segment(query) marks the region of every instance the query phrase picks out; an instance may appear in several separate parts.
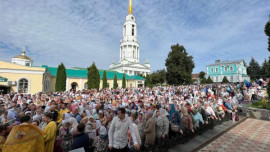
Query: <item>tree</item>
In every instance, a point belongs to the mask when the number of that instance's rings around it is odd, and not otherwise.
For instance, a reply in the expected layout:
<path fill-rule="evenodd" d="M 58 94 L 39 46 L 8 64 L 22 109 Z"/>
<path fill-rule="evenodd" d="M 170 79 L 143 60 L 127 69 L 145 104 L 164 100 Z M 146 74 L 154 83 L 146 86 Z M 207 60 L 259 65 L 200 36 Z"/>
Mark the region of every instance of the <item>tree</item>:
<path fill-rule="evenodd" d="M 222 80 L 222 83 L 229 83 L 229 79 L 228 81 L 227 76 L 224 76 Z"/>
<path fill-rule="evenodd" d="M 106 71 L 103 71 L 103 79 L 102 77 L 103 83 L 103 89 L 107 88 L 107 78 Z"/>
<path fill-rule="evenodd" d="M 145 78 L 145 86 L 150 87 L 152 87 L 151 78 L 151 77 L 148 73 Z"/>
<path fill-rule="evenodd" d="M 97 90 L 99 89 L 100 81 L 100 75 L 98 70 L 94 62 L 93 62 L 91 66 L 89 67 L 88 68 L 88 80 L 87 85 L 88 83 L 88 89 L 97 89 Z"/>
<path fill-rule="evenodd" d="M 247 70 L 247 74 L 250 76 L 251 80 L 259 79 L 261 76 L 261 68 L 258 62 L 252 57 L 248 67 Z"/>
<path fill-rule="evenodd" d="M 163 68 L 163 70 L 158 70 L 155 72 L 154 72 L 150 75 L 152 83 L 153 84 L 163 84 L 166 80 L 166 72 Z"/>
<path fill-rule="evenodd" d="M 270 53 L 270 15 L 269 17 L 269 21 L 266 23 L 265 28 L 265 33 L 268 37 L 268 50 Z M 270 99 L 270 82 L 268 82 L 267 89 L 268 96 Z M 270 58 L 269 56 L 268 69 L 267 67 L 268 71 L 268 77 L 270 74 Z"/>
<path fill-rule="evenodd" d="M 205 78 L 205 72 L 201 71 L 199 74 L 200 81 L 201 80 L 204 78 Z"/>
<path fill-rule="evenodd" d="M 206 78 L 205 77 L 201 79 L 201 84 L 206 84 L 207 82 Z"/>
<path fill-rule="evenodd" d="M 269 68 L 269 61 L 268 61 L 265 59 L 262 65 L 261 70 L 261 76 L 264 80 L 265 79 L 268 77 L 269 77 L 269 70 L 268 72 Z"/>
<path fill-rule="evenodd" d="M 123 74 L 122 83 L 122 88 L 126 88 L 126 82 L 125 73 Z"/>
<path fill-rule="evenodd" d="M 192 71 L 195 65 L 194 64 L 193 57 L 188 55 L 188 54 L 183 46 L 181 46 L 178 44 L 171 46 L 171 50 L 169 53 L 165 64 L 167 69 L 166 78 L 168 84 L 172 85 L 172 84 L 176 85 L 185 84 L 190 84 L 192 81 Z"/>
<path fill-rule="evenodd" d="M 57 71 L 56 80 L 55 87 L 55 91 L 65 91 L 66 89 L 66 76 L 67 78 L 66 73 L 66 69 L 63 63 L 62 63 L 58 66 Z"/>
<path fill-rule="evenodd" d="M 210 77 L 210 75 L 206 81 L 207 84 L 209 84 L 213 83 L 212 79 Z"/>
<path fill-rule="evenodd" d="M 264 30 L 266 35 L 268 36 L 268 50 L 270 53 L 270 15 L 269 17 L 269 21 L 267 22 L 265 26 L 265 30 Z"/>
<path fill-rule="evenodd" d="M 115 90 L 118 86 L 117 81 L 117 74 L 115 74 L 113 83 L 113 87 Z"/>

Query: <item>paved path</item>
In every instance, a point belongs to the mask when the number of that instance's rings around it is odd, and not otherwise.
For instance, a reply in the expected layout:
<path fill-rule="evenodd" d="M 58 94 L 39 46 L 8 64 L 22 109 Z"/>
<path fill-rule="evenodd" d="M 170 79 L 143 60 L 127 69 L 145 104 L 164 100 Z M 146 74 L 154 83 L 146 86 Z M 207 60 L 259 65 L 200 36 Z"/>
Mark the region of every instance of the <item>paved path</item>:
<path fill-rule="evenodd" d="M 202 152 L 270 152 L 270 121 L 259 120 L 255 119 L 248 118 L 242 123 L 237 126 L 231 130 L 215 140 L 199 151 Z"/>
<path fill-rule="evenodd" d="M 239 123 L 239 122 L 226 121 L 227 122 L 224 122 L 220 125 L 215 126 L 214 129 L 210 129 L 205 132 L 201 135 L 198 135 L 192 139 L 187 143 L 183 144 L 180 144 L 170 148 L 169 151 L 170 152 L 189 152 L 200 146 L 212 138 L 213 138 L 221 133 L 227 129 Z M 240 116 L 240 120 L 244 119 L 244 117 L 242 116 Z"/>

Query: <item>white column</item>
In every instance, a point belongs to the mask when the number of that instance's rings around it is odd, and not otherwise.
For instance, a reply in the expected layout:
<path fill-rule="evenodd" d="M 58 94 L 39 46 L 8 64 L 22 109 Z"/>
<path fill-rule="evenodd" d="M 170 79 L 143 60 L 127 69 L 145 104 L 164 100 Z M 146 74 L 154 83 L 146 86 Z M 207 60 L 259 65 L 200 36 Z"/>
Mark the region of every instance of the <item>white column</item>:
<path fill-rule="evenodd" d="M 138 61 L 140 57 L 140 49 L 138 47 Z"/>
<path fill-rule="evenodd" d="M 80 84 L 79 89 L 82 90 L 82 79 L 80 79 Z"/>
<path fill-rule="evenodd" d="M 138 59 L 138 47 L 136 47 L 136 59 Z"/>
<path fill-rule="evenodd" d="M 122 58 L 122 50 L 120 46 L 120 61 Z"/>
<path fill-rule="evenodd" d="M 69 78 L 67 78 L 66 81 L 66 91 L 70 90 L 69 89 Z"/>

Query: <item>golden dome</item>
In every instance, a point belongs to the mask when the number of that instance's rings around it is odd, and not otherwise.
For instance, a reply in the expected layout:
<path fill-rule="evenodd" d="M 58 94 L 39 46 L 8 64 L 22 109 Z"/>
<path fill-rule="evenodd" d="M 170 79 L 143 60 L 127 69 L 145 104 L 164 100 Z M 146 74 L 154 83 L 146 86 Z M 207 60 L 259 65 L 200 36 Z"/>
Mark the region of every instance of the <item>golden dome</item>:
<path fill-rule="evenodd" d="M 22 51 L 22 54 L 20 55 L 18 55 L 12 58 L 17 58 L 22 59 L 31 60 L 31 58 L 27 56 L 26 55 L 25 46 Z"/>
<path fill-rule="evenodd" d="M 18 55 L 12 58 L 16 58 L 23 59 L 30 60 L 32 59 L 25 55 Z"/>

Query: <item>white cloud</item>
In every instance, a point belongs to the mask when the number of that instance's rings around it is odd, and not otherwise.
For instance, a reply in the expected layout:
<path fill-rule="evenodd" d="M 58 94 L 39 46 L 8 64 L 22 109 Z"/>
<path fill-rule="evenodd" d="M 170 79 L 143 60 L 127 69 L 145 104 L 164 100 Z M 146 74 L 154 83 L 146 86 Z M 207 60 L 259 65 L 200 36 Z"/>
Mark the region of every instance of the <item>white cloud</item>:
<path fill-rule="evenodd" d="M 196 65 L 195 72 L 205 70 L 205 66 L 214 62 L 214 60 L 219 58 L 223 60 L 244 59 L 249 62 L 251 55 L 260 62 L 267 56 L 267 39 L 263 32 L 264 26 L 270 12 L 270 1 L 266 0 L 241 0 L 243 1 L 229 0 L 224 1 L 216 0 L 207 1 L 202 0 L 134 0 L 134 12 L 138 26 L 139 39 L 141 46 L 141 62 L 144 62 L 147 57 L 150 61 L 153 70 L 164 68 L 165 60 L 170 49 L 170 45 L 178 43 L 183 44 L 189 53 L 193 55 Z M 19 54 L 23 46 L 27 46 L 29 56 L 34 59 L 34 64 L 39 65 L 46 64 L 50 66 L 57 66 L 60 62 L 64 62 L 67 67 L 79 66 L 84 67 L 89 66 L 94 60 L 100 69 L 108 69 L 112 60 L 119 61 L 119 41 L 122 35 L 122 28 L 128 8 L 128 0 L 81 0 L 77 1 L 71 0 L 61 0 L 57 1 L 49 0 L 41 0 L 37 1 L 31 0 L 11 1 L 0 0 L 1 19 L 0 30 L 0 46 L 0 60 L 8 60 L 13 56 Z"/>

